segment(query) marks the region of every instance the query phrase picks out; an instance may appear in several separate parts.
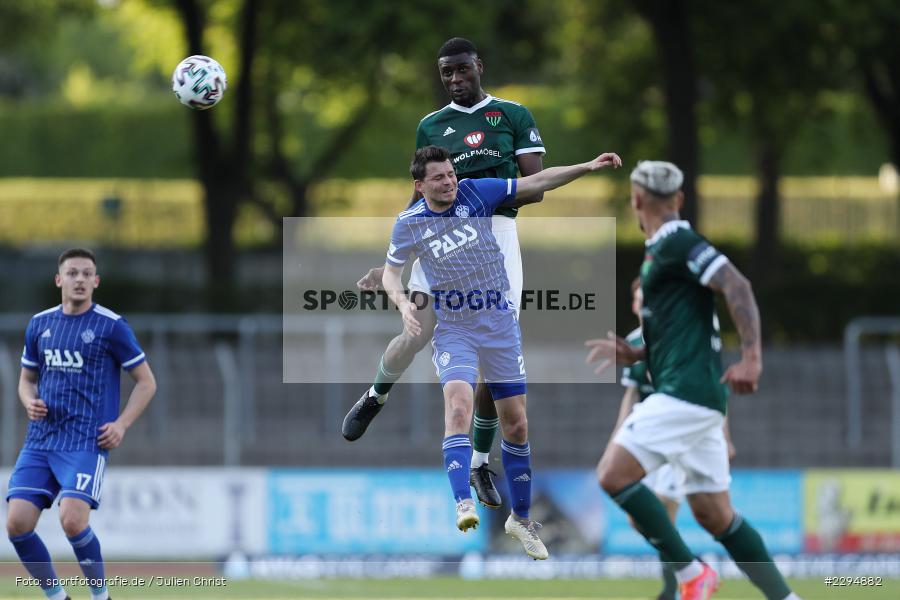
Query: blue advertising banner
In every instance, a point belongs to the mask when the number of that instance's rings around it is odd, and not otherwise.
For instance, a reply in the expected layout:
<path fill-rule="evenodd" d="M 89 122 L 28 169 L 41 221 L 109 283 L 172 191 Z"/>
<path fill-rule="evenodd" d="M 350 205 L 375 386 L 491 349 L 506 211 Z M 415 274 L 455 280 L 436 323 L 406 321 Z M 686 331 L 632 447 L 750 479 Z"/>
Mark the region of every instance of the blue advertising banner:
<path fill-rule="evenodd" d="M 803 485 L 802 470 L 770 470 L 754 469 L 733 471 L 730 491 L 733 505 L 760 533 L 771 553 L 800 553 L 803 549 Z M 607 518 L 605 532 L 603 536 L 602 551 L 608 554 L 645 554 L 654 552 L 644 539 L 632 529 L 625 513 L 608 496 L 604 496 L 604 507 Z M 679 511 L 676 524 L 679 531 L 692 551 L 699 553 L 723 553 L 721 545 L 715 542 L 710 535 L 697 524 L 685 502 Z"/>
<path fill-rule="evenodd" d="M 276 554 L 371 554 L 375 553 L 396 554 L 409 553 L 443 555 L 459 555 L 471 551 L 485 551 L 487 543 L 487 511 L 480 508 L 481 526 L 464 534 L 455 527 L 455 505 L 445 473 L 438 469 L 332 470 L 305 469 L 289 470 L 270 470 L 268 481 L 269 549 Z"/>

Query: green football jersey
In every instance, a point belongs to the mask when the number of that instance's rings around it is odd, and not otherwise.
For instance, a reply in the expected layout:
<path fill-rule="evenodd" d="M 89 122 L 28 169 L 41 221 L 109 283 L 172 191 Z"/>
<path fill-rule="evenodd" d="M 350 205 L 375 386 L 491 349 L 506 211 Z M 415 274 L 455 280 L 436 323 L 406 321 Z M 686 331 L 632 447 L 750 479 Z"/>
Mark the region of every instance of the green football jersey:
<path fill-rule="evenodd" d="M 640 361 L 623 368 L 621 379 L 621 384 L 626 387 L 638 387 L 639 401 L 642 401 L 655 391 L 649 376 L 646 363 L 644 361 Z M 626 341 L 632 346 L 639 347 L 644 345 L 641 329 L 637 328 L 626 337 Z"/>
<path fill-rule="evenodd" d="M 465 107 L 452 102 L 443 108 L 424 117 L 419 124 L 416 133 L 416 148 L 432 145 L 447 147 L 458 178 L 515 178 L 519 175 L 516 157 L 521 154 L 534 152 L 545 153 L 544 145 L 531 113 L 526 107 L 518 103 L 489 96 L 472 107 Z M 513 217 L 517 216 L 518 208 L 500 208 L 495 213 Z"/>
<path fill-rule="evenodd" d="M 645 257 L 641 269 L 641 287 L 643 295 L 642 320 L 647 362 L 655 391 L 726 413 L 727 395 L 725 387 L 719 383 L 722 373 L 721 344 L 714 304 L 714 292 L 706 286 L 711 277 L 729 260 L 706 240 L 692 229 L 687 221 L 672 221 L 664 224 L 646 243 Z"/>

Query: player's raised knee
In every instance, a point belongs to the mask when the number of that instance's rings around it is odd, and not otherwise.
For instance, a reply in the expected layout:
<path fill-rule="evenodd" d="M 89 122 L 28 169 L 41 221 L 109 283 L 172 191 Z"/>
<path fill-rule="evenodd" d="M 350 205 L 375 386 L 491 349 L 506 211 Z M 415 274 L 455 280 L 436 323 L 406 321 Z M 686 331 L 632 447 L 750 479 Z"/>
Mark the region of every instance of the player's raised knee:
<path fill-rule="evenodd" d="M 460 406 L 451 407 L 447 412 L 447 421 L 446 426 L 449 431 L 467 431 L 469 427 L 471 419 L 471 412 Z"/>
<path fill-rule="evenodd" d="M 527 443 L 528 429 L 527 417 L 524 410 L 520 414 L 516 414 L 508 418 L 506 422 L 502 426 L 504 439 L 515 444 L 523 444 Z"/>
<path fill-rule="evenodd" d="M 87 528 L 89 521 L 88 516 L 77 510 L 65 510 L 61 509 L 60 514 L 60 522 L 64 531 L 68 537 L 74 537 L 81 533 Z"/>
<path fill-rule="evenodd" d="M 406 351 L 411 354 L 414 355 L 423 350 L 428 345 L 432 338 L 433 330 L 433 326 L 429 328 L 423 325 L 419 335 L 413 335 L 404 329 L 403 335 L 403 344 Z"/>
<path fill-rule="evenodd" d="M 21 536 L 33 530 L 36 524 L 25 518 L 15 516 L 11 513 L 7 517 L 6 528 L 8 537 L 13 538 Z"/>
<path fill-rule="evenodd" d="M 612 496 L 616 494 L 629 485 L 633 481 L 626 481 L 620 473 L 608 462 L 601 461 L 597 467 L 597 473 L 598 481 L 602 489 L 608 494 Z"/>

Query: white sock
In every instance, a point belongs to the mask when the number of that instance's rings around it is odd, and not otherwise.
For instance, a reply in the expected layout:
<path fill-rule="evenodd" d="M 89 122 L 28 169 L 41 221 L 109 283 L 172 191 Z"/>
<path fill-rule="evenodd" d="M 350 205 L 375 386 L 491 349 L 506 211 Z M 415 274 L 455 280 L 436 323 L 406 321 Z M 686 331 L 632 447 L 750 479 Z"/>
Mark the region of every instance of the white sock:
<path fill-rule="evenodd" d="M 380 404 L 384 404 L 387 398 L 388 394 L 378 394 L 375 390 L 374 384 L 368 392 L 368 395 L 377 399 Z"/>
<path fill-rule="evenodd" d="M 65 589 L 61 589 L 60 591 L 48 597 L 49 600 L 64 600 L 68 597 L 66 592 Z"/>
<path fill-rule="evenodd" d="M 687 582 L 699 576 L 703 571 L 703 566 L 699 561 L 695 559 L 688 565 L 679 570 L 675 571 L 675 577 L 679 584 Z"/>
<path fill-rule="evenodd" d="M 795 593 L 791 592 L 788 596 L 783 599 L 786 600 L 803 600 L 799 597 Z"/>
<path fill-rule="evenodd" d="M 92 589 L 92 600 L 108 600 L 109 596 L 108 591 L 105 587 L 99 594 L 95 595 L 93 591 Z"/>
<path fill-rule="evenodd" d="M 484 453 L 472 450 L 473 452 L 470 466 L 473 468 L 477 468 L 484 464 L 488 464 L 489 460 L 489 453 Z"/>

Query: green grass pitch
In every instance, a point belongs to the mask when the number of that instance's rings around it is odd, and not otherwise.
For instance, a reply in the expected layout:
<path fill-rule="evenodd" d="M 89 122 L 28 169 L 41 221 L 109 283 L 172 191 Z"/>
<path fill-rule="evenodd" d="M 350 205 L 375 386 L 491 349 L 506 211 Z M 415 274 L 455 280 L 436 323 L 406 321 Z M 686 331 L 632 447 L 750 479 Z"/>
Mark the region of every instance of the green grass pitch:
<path fill-rule="evenodd" d="M 319 600 L 414 600 L 538 600 L 595 599 L 623 600 L 655 598 L 660 583 L 655 580 L 499 580 L 465 581 L 453 577 L 421 580 L 342 580 L 268 581 L 229 581 L 225 587 L 163 587 L 155 585 L 142 589 L 128 588 L 109 589 L 113 600 L 142 599 L 174 600 L 199 598 L 203 599 L 294 600 L 312 599 Z M 848 599 L 875 600 L 900 598 L 900 580 L 883 580 L 881 587 L 826 587 L 821 579 L 791 580 L 794 590 L 806 600 L 843 600 Z M 745 580 L 726 580 L 714 598 L 718 600 L 758 599 L 762 596 Z M 45 596 L 37 589 L 16 587 L 15 580 L 5 576 L 0 581 L 0 599 L 39 599 Z M 86 599 L 90 596 L 87 588 L 70 588 L 66 588 L 73 600 Z"/>

